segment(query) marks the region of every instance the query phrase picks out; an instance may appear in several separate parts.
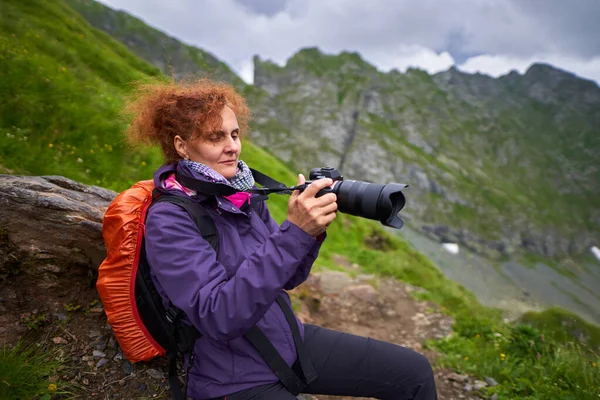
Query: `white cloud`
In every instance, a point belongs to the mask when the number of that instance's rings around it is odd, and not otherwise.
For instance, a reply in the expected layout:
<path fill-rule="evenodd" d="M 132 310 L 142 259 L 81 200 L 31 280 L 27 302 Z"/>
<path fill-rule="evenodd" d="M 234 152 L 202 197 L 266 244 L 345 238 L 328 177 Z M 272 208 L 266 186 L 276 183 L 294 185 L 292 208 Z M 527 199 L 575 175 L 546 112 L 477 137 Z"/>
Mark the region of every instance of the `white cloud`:
<path fill-rule="evenodd" d="M 600 25 L 588 17 L 582 28 L 576 22 L 600 7 L 600 1 L 583 0 L 567 5 L 558 0 L 548 0 L 549 7 L 544 8 L 525 6 L 517 0 L 373 0 L 367 4 L 362 0 L 288 0 L 274 13 L 258 12 L 249 0 L 244 0 L 246 6 L 239 5 L 240 0 L 100 0 L 113 7 L 125 9 L 155 27 L 188 43 L 207 50 L 232 67 L 246 81 L 252 81 L 251 60 L 255 54 L 280 64 L 284 62 L 302 47 L 319 47 L 323 52 L 336 54 L 342 51 L 357 51 L 368 61 L 382 70 L 396 68 L 401 71 L 410 66 L 422 68 L 431 73 L 446 69 L 458 59 L 464 71 L 479 71 L 495 75 L 506 73 L 513 69 L 522 70 L 535 61 L 544 61 L 582 76 L 599 81 L 597 38 L 600 34 Z M 270 1 L 263 1 L 261 7 L 273 7 Z M 481 55 L 467 59 L 472 54 Z"/>
<path fill-rule="evenodd" d="M 367 49 L 363 52 L 364 58 L 375 65 L 381 70 L 386 72 L 395 69 L 404 72 L 409 68 L 419 68 L 424 70 L 431 74 L 446 70 L 454 64 L 454 58 L 447 52 L 437 53 L 427 48 L 420 46 L 399 45 L 387 52 L 372 52 Z"/>
<path fill-rule="evenodd" d="M 472 73 L 479 72 L 495 77 L 501 76 L 513 70 L 523 73 L 527 70 L 530 65 L 536 62 L 545 62 L 574 73 L 582 77 L 600 82 L 600 57 L 596 57 L 592 59 L 588 60 L 572 57 L 548 54 L 550 55 L 541 55 L 524 58 L 509 56 L 496 56 L 484 55 L 473 57 L 469 59 L 457 68 L 463 71 Z"/>

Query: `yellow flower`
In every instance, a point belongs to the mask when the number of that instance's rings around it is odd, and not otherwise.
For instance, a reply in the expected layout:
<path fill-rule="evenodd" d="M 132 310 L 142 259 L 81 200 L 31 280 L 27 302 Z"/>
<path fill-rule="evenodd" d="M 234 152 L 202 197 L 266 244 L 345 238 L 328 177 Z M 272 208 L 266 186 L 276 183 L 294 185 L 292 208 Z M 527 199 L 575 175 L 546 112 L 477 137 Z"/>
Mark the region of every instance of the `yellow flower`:
<path fill-rule="evenodd" d="M 474 337 L 479 338 L 480 336 L 480 334 L 476 334 L 476 336 Z"/>
<path fill-rule="evenodd" d="M 57 388 L 56 384 L 52 384 L 54 383 L 48 385 L 48 390 L 49 392 L 53 392 L 57 390 Z"/>
<path fill-rule="evenodd" d="M 469 358 L 470 357 L 466 356 L 465 355 L 464 360 L 468 360 Z"/>
<path fill-rule="evenodd" d="M 142 166 L 146 166 L 146 162 L 144 161 L 142 161 L 141 164 Z"/>
<path fill-rule="evenodd" d="M 48 147 L 51 148 L 54 146 L 52 143 L 49 143 Z"/>
<path fill-rule="evenodd" d="M 503 361 L 505 359 L 505 355 L 506 354 L 502 353 L 501 352 L 500 357 Z"/>
<path fill-rule="evenodd" d="M 592 365 L 594 367 L 598 366 L 597 365 L 597 364 L 593 362 Z"/>

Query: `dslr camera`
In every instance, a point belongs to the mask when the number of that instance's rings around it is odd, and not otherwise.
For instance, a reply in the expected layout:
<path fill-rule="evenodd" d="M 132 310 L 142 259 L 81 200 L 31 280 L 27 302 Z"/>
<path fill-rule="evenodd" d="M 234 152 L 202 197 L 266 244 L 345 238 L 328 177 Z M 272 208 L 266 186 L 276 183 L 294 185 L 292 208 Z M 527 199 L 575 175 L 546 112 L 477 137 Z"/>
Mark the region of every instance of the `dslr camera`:
<path fill-rule="evenodd" d="M 402 191 L 409 185 L 397 183 L 380 184 L 351 180 L 344 180 L 343 176 L 335 168 L 329 167 L 313 168 L 309 175 L 309 179 L 301 191 L 314 181 L 323 178 L 329 178 L 333 180 L 333 185 L 319 191 L 316 197 L 332 192 L 336 194 L 337 198 L 338 211 L 344 213 L 378 221 L 385 226 L 400 229 L 404 224 L 398 215 L 407 202 Z"/>

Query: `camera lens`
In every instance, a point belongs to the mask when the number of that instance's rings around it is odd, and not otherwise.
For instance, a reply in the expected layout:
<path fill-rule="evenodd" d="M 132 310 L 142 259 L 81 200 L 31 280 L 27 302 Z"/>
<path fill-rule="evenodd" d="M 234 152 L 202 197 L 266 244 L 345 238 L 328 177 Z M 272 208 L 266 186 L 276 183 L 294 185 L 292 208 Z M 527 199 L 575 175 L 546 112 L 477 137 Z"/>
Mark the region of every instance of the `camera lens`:
<path fill-rule="evenodd" d="M 383 225 L 399 229 L 403 226 L 403 222 L 398 216 L 399 211 L 404 207 L 406 202 L 404 194 L 402 192 L 408 185 L 395 183 L 385 184 L 376 184 L 358 181 L 348 180 L 336 182 L 333 190 L 337 197 L 338 210 L 341 212 L 369 219 L 380 221 Z"/>

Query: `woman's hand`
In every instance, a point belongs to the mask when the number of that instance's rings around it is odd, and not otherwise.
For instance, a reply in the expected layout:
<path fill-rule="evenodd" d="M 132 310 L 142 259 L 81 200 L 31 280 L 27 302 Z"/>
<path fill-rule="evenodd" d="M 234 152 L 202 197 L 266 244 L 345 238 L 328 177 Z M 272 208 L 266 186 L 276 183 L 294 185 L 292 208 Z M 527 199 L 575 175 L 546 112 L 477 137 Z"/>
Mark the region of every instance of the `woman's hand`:
<path fill-rule="evenodd" d="M 315 196 L 320 190 L 332 185 L 333 181 L 330 177 L 313 181 L 301 194 L 297 189 L 290 197 L 288 203 L 288 212 L 287 219 L 299 227 L 310 235 L 316 237 L 323 233 L 335 218 L 337 210 L 336 195 L 333 193 L 329 193 L 317 198 Z M 305 177 L 300 173 L 298 181 L 298 185 L 305 185 Z"/>

